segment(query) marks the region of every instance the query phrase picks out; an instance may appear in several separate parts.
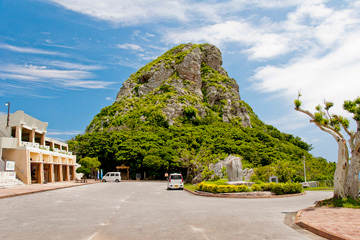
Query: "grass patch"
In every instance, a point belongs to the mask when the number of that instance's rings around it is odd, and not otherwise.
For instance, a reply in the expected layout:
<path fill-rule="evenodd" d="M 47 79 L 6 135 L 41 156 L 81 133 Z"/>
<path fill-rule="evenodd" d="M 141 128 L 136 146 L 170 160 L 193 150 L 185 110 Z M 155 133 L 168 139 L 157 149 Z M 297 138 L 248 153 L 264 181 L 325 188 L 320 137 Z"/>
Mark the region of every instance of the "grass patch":
<path fill-rule="evenodd" d="M 184 183 L 184 188 L 193 192 L 196 190 L 197 185 L 189 184 L 191 183 L 186 183 L 185 185 Z"/>
<path fill-rule="evenodd" d="M 360 201 L 359 199 L 357 200 L 350 197 L 349 198 L 345 198 L 341 199 L 335 198 L 328 199 L 321 201 L 320 201 L 315 205 L 318 207 L 342 207 L 349 208 L 360 209 Z"/>
<path fill-rule="evenodd" d="M 204 183 L 216 185 L 229 185 L 227 184 L 228 180 L 229 179 L 219 179 L 215 180 L 203 181 Z"/>
<path fill-rule="evenodd" d="M 331 187 L 308 187 L 310 188 L 305 188 L 302 190 L 307 191 L 333 191 L 334 189 L 333 187 L 329 188 Z"/>

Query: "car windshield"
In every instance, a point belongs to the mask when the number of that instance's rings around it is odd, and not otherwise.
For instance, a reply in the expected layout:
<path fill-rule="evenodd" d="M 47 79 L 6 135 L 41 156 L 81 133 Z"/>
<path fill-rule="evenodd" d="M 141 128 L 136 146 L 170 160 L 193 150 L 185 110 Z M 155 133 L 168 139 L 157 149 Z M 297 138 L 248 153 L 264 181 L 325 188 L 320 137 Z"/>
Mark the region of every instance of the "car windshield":
<path fill-rule="evenodd" d="M 181 175 L 171 175 L 171 179 L 177 180 L 182 179 Z"/>

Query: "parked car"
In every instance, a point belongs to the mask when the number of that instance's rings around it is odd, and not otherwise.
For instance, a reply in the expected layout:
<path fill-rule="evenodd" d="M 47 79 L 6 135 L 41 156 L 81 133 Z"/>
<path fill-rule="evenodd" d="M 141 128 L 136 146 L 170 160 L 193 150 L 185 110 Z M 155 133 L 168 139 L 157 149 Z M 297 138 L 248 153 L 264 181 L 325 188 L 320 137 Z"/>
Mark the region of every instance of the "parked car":
<path fill-rule="evenodd" d="M 182 174 L 178 173 L 171 173 L 169 176 L 169 178 L 167 184 L 167 190 L 174 189 L 178 189 L 183 190 L 183 179 Z"/>
<path fill-rule="evenodd" d="M 109 172 L 107 173 L 103 176 L 102 181 L 105 182 L 109 181 L 110 183 L 110 181 L 119 182 L 121 181 L 121 176 L 120 172 Z"/>

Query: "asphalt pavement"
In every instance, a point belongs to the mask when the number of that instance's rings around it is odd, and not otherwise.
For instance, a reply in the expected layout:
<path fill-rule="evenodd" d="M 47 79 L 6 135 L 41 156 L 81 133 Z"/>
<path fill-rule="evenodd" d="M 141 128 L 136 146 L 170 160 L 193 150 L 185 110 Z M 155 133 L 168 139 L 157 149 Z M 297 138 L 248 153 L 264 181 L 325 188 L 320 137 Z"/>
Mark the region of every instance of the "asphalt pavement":
<path fill-rule="evenodd" d="M 297 211 L 313 205 L 315 201 L 331 197 L 332 192 L 310 192 L 302 196 L 287 198 L 259 199 L 244 199 L 212 198 L 195 196 L 185 191 L 176 190 L 166 191 L 166 182 L 131 182 L 111 183 L 107 182 L 62 189 L 8 198 L 0 199 L 0 239 L 82 239 L 86 240 L 105 239 L 207 239 L 322 239 L 304 230 L 291 226 L 290 218 L 294 216 Z"/>

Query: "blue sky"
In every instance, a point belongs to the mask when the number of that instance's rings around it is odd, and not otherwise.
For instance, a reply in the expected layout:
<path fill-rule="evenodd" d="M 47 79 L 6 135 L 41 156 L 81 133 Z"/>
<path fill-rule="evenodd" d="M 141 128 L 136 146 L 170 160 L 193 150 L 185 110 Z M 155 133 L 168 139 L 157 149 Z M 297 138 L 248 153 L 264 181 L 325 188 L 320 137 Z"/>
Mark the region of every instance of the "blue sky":
<path fill-rule="evenodd" d="M 313 155 L 324 157 L 331 161 L 337 161 L 337 145 L 331 136 L 321 131 L 311 124 L 306 116 L 293 110 L 293 102 L 300 88 L 304 107 L 311 110 L 325 99 L 335 103 L 334 112 L 349 116 L 341 110 L 342 101 L 360 96 L 360 1 L 292 0 L 251 0 L 206 1 L 184 0 L 163 1 L 117 0 L 0 0 L 0 114 L 8 112 L 4 102 L 11 102 L 11 113 L 19 110 L 48 123 L 48 136 L 64 140 L 83 132 L 94 116 L 104 107 L 112 104 L 123 82 L 140 67 L 176 45 L 189 42 L 198 43 L 212 43 L 219 47 L 223 54 L 223 66 L 231 77 L 236 79 L 240 87 L 241 98 L 248 103 L 265 123 L 274 125 L 280 130 L 300 137 L 314 146 Z"/>

